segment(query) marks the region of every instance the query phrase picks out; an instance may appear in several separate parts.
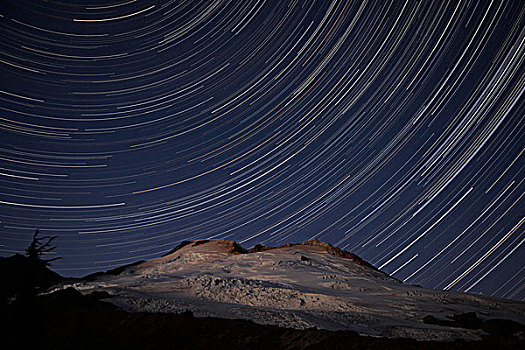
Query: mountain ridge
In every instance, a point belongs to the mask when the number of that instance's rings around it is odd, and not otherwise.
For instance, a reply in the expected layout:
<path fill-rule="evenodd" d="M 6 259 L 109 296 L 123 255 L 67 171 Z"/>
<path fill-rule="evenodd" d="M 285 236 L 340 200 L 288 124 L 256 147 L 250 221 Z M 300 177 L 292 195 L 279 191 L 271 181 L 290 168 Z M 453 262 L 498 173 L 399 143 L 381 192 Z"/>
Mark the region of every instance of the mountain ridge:
<path fill-rule="evenodd" d="M 196 317 L 215 317 L 227 319 L 246 319 L 257 323 L 297 329 L 319 328 L 333 331 L 348 330 L 364 335 L 395 338 L 406 337 L 421 340 L 434 340 L 449 341 L 454 339 L 479 340 L 485 332 L 478 326 L 492 319 L 505 319 L 525 325 L 525 304 L 518 302 L 456 292 L 432 290 L 404 283 L 379 270 L 357 256 L 314 239 L 299 243 L 291 243 L 275 247 L 256 246 L 248 250 L 231 240 L 198 240 L 182 242 L 166 254 L 158 258 L 126 265 L 109 271 L 59 285 L 58 289 L 74 288 L 84 294 L 95 292 L 105 293 L 108 301 L 129 312 L 177 313 L 191 311 Z M 450 315 L 469 315 L 466 320 L 479 325 L 474 328 L 457 327 L 461 322 L 448 322 Z"/>
<path fill-rule="evenodd" d="M 288 243 L 277 246 L 269 246 L 258 244 L 249 249 L 242 247 L 238 242 L 230 240 L 212 240 L 208 239 L 198 240 L 191 240 L 183 241 L 178 245 L 167 253 L 163 255 L 163 257 L 174 253 L 181 249 L 190 245 L 196 246 L 197 245 L 209 243 L 211 241 L 222 241 L 227 242 L 232 246 L 228 253 L 237 254 L 247 254 L 267 251 L 272 250 L 302 246 L 316 246 L 325 248 L 328 253 L 348 259 L 349 259 L 358 263 L 377 270 L 377 268 L 360 257 L 353 253 L 343 250 L 328 243 L 323 242 L 315 238 L 313 238 L 302 242 L 294 243 Z"/>
<path fill-rule="evenodd" d="M 244 248 L 237 242 L 232 240 L 218 239 L 208 239 L 186 240 L 182 241 L 172 249 L 158 258 L 151 259 L 165 258 L 185 248 L 193 247 L 212 242 L 223 242 L 226 253 L 237 255 L 244 254 L 249 254 L 294 247 L 309 246 L 320 247 L 326 250 L 327 253 L 347 259 L 364 266 L 379 271 L 376 267 L 366 261 L 357 255 L 341 249 L 330 244 L 321 241 L 315 238 L 301 242 L 293 243 L 288 243 L 277 246 L 268 246 L 257 244 L 249 249 Z M 107 275 L 118 275 L 127 269 L 142 264 L 149 260 L 138 260 L 138 261 L 127 264 L 105 271 L 92 273 L 80 278 L 83 280 L 92 280 L 97 277 Z"/>

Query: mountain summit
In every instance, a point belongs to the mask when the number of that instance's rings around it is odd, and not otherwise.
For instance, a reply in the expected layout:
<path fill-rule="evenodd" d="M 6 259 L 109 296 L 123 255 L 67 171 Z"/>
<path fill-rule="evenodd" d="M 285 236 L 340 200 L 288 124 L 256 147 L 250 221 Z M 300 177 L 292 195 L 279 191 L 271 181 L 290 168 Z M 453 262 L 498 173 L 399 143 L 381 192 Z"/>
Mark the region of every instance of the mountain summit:
<path fill-rule="evenodd" d="M 74 283 L 63 284 L 60 288 L 72 287 L 85 294 L 95 291 L 108 293 L 111 297 L 108 301 L 129 311 L 176 313 L 190 311 L 198 317 L 209 316 L 234 319 L 248 319 L 261 324 L 270 324 L 299 329 L 315 327 L 330 330 L 352 330 L 364 335 L 391 337 L 406 337 L 424 340 L 480 339 L 485 333 L 482 325 L 491 320 L 525 323 L 525 303 L 496 299 L 456 292 L 431 290 L 403 283 L 385 274 L 354 254 L 314 239 L 305 242 L 274 247 L 256 246 L 248 251 L 235 242 L 226 240 L 199 240 L 183 242 L 164 256 L 152 260 L 139 262 L 103 273 L 91 275 Z"/>

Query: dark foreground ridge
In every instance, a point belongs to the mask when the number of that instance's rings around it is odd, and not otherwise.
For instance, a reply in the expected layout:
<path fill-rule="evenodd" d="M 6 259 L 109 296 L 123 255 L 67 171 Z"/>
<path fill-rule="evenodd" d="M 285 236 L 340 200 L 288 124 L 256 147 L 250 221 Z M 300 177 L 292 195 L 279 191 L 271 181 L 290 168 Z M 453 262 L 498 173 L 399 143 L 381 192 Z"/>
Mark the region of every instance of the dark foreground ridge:
<path fill-rule="evenodd" d="M 61 280 L 60 276 L 41 264 L 36 264 L 22 256 L 18 255 L 13 257 L 0 259 L 0 273 L 3 279 L 0 285 L 1 296 L 0 311 L 4 326 L 0 327 L 2 348 L 9 349 L 27 348 L 52 349 L 409 349 L 474 349 L 524 349 L 525 327 L 515 322 L 503 320 L 491 320 L 491 324 L 482 322 L 474 315 L 456 315 L 450 320 L 442 320 L 429 317 L 424 322 L 439 324 L 448 323 L 456 327 L 484 329 L 488 334 L 480 341 L 469 342 L 460 340 L 451 342 L 421 341 L 399 338 L 383 338 L 363 336 L 351 331 L 330 331 L 313 328 L 302 330 L 257 324 L 251 321 L 224 319 L 211 317 L 197 318 L 190 311 L 180 314 L 139 312 L 135 313 L 126 312 L 103 300 L 111 296 L 104 292 L 95 292 L 85 295 L 72 288 L 63 289 L 52 293 L 42 293 Z M 232 252 L 238 255 L 249 252 Z M 240 249 L 232 244 L 232 250 Z"/>
<path fill-rule="evenodd" d="M 95 293 L 84 295 L 72 288 L 39 297 L 28 303 L 3 307 L 2 316 L 8 326 L 2 328 L 2 338 L 7 339 L 10 344 L 6 349 L 19 348 L 23 345 L 34 345 L 41 349 L 379 349 L 427 349 L 431 350 L 464 349 L 480 350 L 485 349 L 521 349 L 524 343 L 515 337 L 492 335 L 481 341 L 473 342 L 460 341 L 448 342 L 422 342 L 411 339 L 393 339 L 362 336 L 350 331 L 331 331 L 315 329 L 298 330 L 258 324 L 244 320 L 230 320 L 215 318 L 195 318 L 190 311 L 180 314 L 156 313 L 129 313 L 119 309 L 111 304 L 98 300 L 108 296 Z"/>

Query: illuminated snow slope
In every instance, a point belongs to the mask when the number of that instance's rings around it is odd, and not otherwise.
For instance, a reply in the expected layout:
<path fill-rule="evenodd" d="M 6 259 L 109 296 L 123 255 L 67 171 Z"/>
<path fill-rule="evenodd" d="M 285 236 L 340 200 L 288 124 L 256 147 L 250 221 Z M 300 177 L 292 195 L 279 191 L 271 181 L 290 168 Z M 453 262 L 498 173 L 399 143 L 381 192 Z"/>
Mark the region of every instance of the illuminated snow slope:
<path fill-rule="evenodd" d="M 333 330 L 348 329 L 367 335 L 442 340 L 460 338 L 477 340 L 483 331 L 426 324 L 422 319 L 430 314 L 444 320 L 450 315 L 474 311 L 480 319 L 511 319 L 525 324 L 525 303 L 496 299 L 455 292 L 431 290 L 403 283 L 374 268 L 353 255 L 316 240 L 267 250 L 247 252 L 233 242 L 224 240 L 188 241 L 161 258 L 130 265 L 110 272 L 93 275 L 79 282 L 63 286 L 72 286 L 86 294 L 94 290 L 106 291 L 113 296 L 107 300 L 130 311 L 179 312 L 190 310 L 198 317 L 207 316 L 250 319 L 258 323 L 297 328 L 315 327 Z"/>

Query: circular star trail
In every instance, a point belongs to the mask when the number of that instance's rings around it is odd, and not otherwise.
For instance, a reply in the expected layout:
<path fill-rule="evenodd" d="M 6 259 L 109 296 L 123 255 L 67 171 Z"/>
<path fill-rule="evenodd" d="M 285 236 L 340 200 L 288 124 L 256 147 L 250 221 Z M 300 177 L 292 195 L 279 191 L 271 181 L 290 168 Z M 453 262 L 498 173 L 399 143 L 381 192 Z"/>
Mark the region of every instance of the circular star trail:
<path fill-rule="evenodd" d="M 520 300 L 525 299 L 525 194 L 524 173 L 525 7 L 521 1 L 263 1 L 120 1 L 4 1 L 0 6 L 0 96 L 1 120 L 0 249 L 3 256 L 24 250 L 36 228 L 56 236 L 57 253 L 64 258 L 53 265 L 60 273 L 76 276 L 158 256 L 185 239 L 220 238 L 235 240 L 247 247 L 260 243 L 271 245 L 301 241 L 315 237 L 356 253 L 399 280 L 432 288 L 458 290 Z"/>

